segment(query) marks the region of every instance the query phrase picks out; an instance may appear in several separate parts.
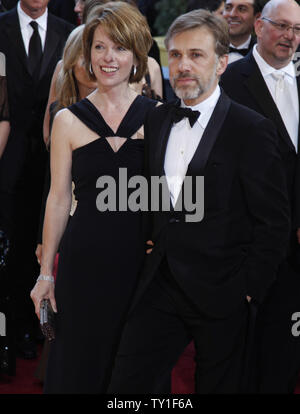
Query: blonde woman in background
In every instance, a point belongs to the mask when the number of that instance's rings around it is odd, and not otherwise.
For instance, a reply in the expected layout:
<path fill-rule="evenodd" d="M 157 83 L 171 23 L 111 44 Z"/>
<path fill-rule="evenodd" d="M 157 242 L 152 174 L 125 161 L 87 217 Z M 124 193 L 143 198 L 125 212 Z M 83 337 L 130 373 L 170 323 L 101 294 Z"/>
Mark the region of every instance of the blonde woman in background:
<path fill-rule="evenodd" d="M 84 98 L 96 89 L 96 83 L 90 80 L 86 71 L 84 64 L 82 45 L 82 36 L 85 25 L 80 25 L 71 32 L 64 48 L 63 58 L 58 64 L 54 73 L 51 85 L 49 97 L 44 120 L 44 136 L 48 146 L 50 143 L 50 131 L 54 115 L 61 109 L 65 108 L 79 101 Z M 50 187 L 50 166 L 48 166 L 45 181 L 43 199 L 41 209 L 39 230 L 38 235 L 38 243 L 36 251 L 36 256 L 40 264 L 42 252 L 42 232 L 46 202 Z M 73 198 L 71 213 L 73 213 L 76 204 Z"/>

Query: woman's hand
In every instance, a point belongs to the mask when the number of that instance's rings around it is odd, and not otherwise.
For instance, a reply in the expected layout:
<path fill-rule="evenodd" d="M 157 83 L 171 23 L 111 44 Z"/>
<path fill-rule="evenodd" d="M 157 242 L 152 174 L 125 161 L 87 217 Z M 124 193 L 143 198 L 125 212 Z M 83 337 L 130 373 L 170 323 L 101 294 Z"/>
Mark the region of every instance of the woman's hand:
<path fill-rule="evenodd" d="M 34 304 L 35 308 L 35 312 L 38 318 L 40 319 L 40 305 L 42 300 L 45 299 L 49 299 L 52 307 L 55 313 L 57 313 L 56 303 L 54 295 L 54 283 L 49 281 L 41 280 L 37 282 L 36 283 L 30 294 L 30 296 Z"/>
<path fill-rule="evenodd" d="M 41 264 L 42 256 L 42 244 L 38 244 L 36 248 L 35 252 L 37 259 L 38 263 Z"/>

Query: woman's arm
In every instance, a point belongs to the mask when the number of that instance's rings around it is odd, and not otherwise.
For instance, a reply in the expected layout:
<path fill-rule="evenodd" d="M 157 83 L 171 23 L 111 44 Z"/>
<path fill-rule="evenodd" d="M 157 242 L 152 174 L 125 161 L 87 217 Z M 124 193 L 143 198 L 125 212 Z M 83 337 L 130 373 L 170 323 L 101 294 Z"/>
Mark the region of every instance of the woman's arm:
<path fill-rule="evenodd" d="M 163 83 L 160 66 L 159 65 L 156 61 L 156 60 L 151 57 L 148 57 L 148 66 L 151 82 L 151 87 L 156 93 L 158 95 L 162 98 L 163 96 Z"/>
<path fill-rule="evenodd" d="M 61 238 L 65 230 L 70 212 L 71 202 L 72 178 L 71 180 L 72 153 L 71 140 L 74 133 L 72 129 L 72 119 L 73 115 L 66 109 L 59 112 L 55 118 L 51 136 L 51 151 L 50 155 L 51 177 L 51 184 L 46 206 L 45 217 L 43 231 L 43 251 L 41 263 L 41 275 L 52 275 L 55 258 Z M 56 310 L 56 305 L 54 295 L 54 283 L 45 280 L 37 282 L 31 293 L 31 297 L 34 303 L 37 316 L 39 317 L 40 305 L 41 300 L 49 298 L 53 309 Z"/>
<path fill-rule="evenodd" d="M 5 74 L 5 68 L 0 68 L 0 158 L 1 158 L 6 146 L 8 139 L 10 131 L 9 112 L 8 100 L 7 87 L 7 82 Z"/>
<path fill-rule="evenodd" d="M 62 66 L 62 60 L 60 60 L 57 64 L 54 72 L 52 77 L 49 94 L 48 100 L 45 112 L 44 120 L 43 125 L 43 135 L 46 146 L 48 146 L 50 137 L 50 125 L 49 127 L 50 119 L 50 105 L 54 102 L 56 101 L 56 85 L 58 74 Z"/>
<path fill-rule="evenodd" d="M 5 149 L 10 131 L 10 123 L 7 121 L 3 121 L 1 122 L 0 123 L 0 160 L 1 158 L 3 153 Z"/>

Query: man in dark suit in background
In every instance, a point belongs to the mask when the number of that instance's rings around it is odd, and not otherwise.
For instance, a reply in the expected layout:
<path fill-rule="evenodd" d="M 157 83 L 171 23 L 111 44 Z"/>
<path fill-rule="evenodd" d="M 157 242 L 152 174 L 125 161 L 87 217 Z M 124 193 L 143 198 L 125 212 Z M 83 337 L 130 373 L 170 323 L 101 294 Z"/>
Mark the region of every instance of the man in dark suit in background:
<path fill-rule="evenodd" d="M 256 42 L 256 38 L 253 34 L 254 30 L 254 24 L 255 20 L 259 15 L 262 9 L 262 4 L 263 0 L 226 0 L 223 15 L 229 25 L 230 43 L 229 64 L 243 58 L 252 48 Z"/>
<path fill-rule="evenodd" d="M 39 270 L 35 255 L 35 249 L 40 206 L 43 186 L 46 155 L 46 149 L 43 141 L 42 126 L 52 75 L 57 62 L 61 57 L 65 42 L 73 26 L 65 21 L 50 14 L 47 9 L 48 0 L 20 0 L 16 8 L 0 15 L 0 51 L 5 54 L 10 114 L 11 130 L 7 145 L 0 164 L 0 206 L 6 219 L 4 223 L 0 223 L 8 232 L 11 240 L 11 249 L 8 269 L 11 292 L 15 302 L 17 333 L 19 348 L 25 358 L 33 358 L 36 354 L 34 343 L 32 340 L 36 319 L 29 295 Z"/>
<path fill-rule="evenodd" d="M 300 337 L 293 336 L 292 331 L 293 320 L 292 315 L 300 310 L 300 168 L 299 145 L 299 113 L 300 79 L 292 60 L 300 41 L 300 8 L 294 0 L 271 0 L 264 8 L 260 19 L 256 22 L 257 44 L 251 53 L 241 60 L 230 65 L 222 77 L 221 84 L 224 89 L 232 99 L 260 113 L 274 122 L 278 130 L 280 151 L 284 162 L 286 180 L 289 193 L 289 200 L 292 219 L 292 229 L 289 250 L 287 259 L 281 264 L 276 281 L 270 291 L 264 304 L 259 308 L 257 325 L 258 345 L 258 361 L 251 365 L 257 367 L 256 376 L 257 391 L 264 393 L 285 393 L 294 391 L 300 370 Z"/>
<path fill-rule="evenodd" d="M 227 25 L 224 21 L 203 10 L 196 10 L 176 18 L 166 37 L 171 83 L 180 101 L 177 107 L 169 104 L 158 106 L 149 114 L 145 127 L 146 158 L 148 178 L 165 176 L 172 211 L 152 211 L 151 239 L 154 243 L 153 251 L 147 258 L 136 295 L 123 332 L 109 391 L 113 393 L 161 393 L 160 380 L 168 375 L 187 344 L 194 339 L 196 351 L 196 393 L 236 393 L 240 391 L 247 327 L 248 312 L 253 302 L 261 302 L 274 280 L 279 263 L 286 253 L 290 222 L 287 196 L 281 160 L 277 148 L 277 137 L 275 128 L 271 122 L 260 115 L 230 100 L 218 86 L 219 77 L 226 70 L 229 41 Z M 180 200 L 196 203 L 196 212 L 204 201 L 204 217 L 191 217 L 186 204 L 180 209 Z M 199 177 L 204 177 L 204 196 L 201 192 Z"/>

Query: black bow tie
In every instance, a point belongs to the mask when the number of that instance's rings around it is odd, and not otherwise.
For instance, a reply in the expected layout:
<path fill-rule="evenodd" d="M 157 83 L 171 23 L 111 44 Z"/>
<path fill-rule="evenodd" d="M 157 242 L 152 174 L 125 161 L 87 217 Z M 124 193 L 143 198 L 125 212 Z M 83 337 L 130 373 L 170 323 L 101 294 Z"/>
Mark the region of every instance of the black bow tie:
<path fill-rule="evenodd" d="M 194 111 L 190 108 L 186 108 L 178 107 L 174 106 L 172 109 L 172 119 L 174 123 L 176 123 L 180 122 L 183 118 L 187 117 L 192 128 L 196 122 L 200 114 L 200 112 L 198 111 Z"/>
<path fill-rule="evenodd" d="M 239 49 L 232 47 L 229 48 L 229 53 L 233 52 L 236 53 L 240 54 L 245 57 L 248 53 L 250 49 L 248 48 Z"/>

